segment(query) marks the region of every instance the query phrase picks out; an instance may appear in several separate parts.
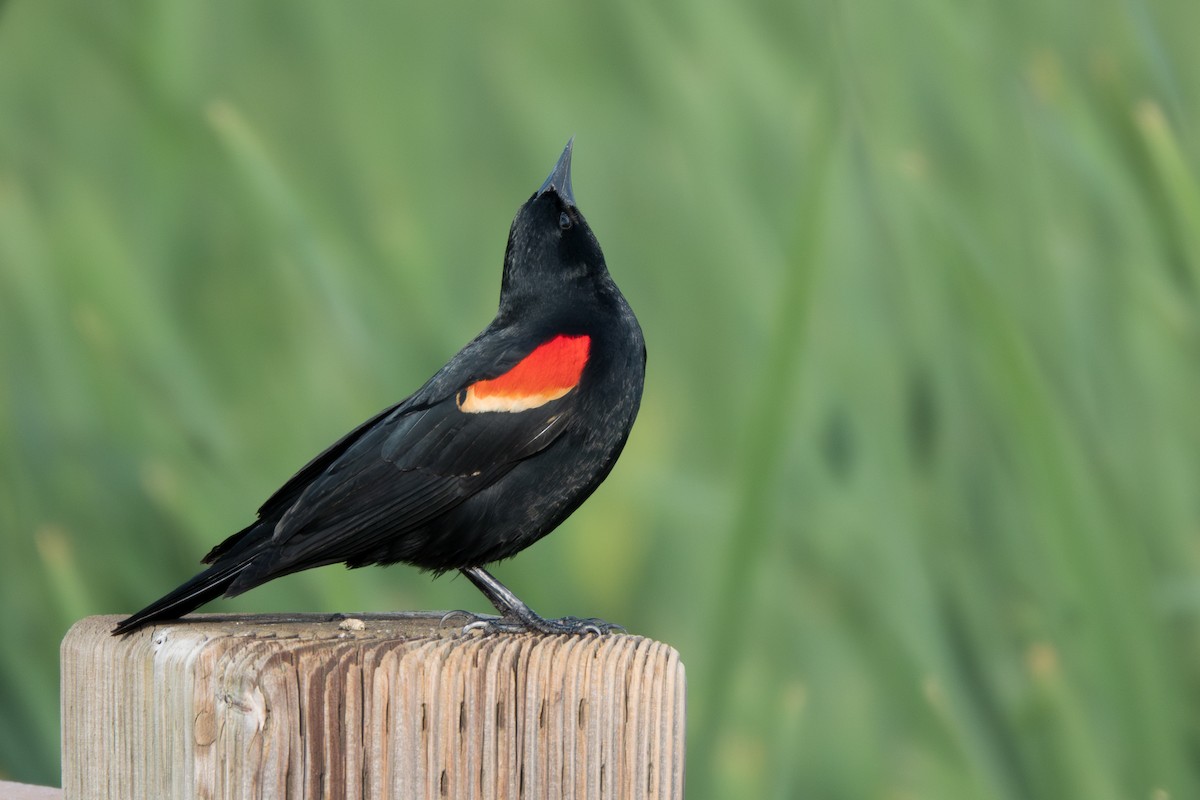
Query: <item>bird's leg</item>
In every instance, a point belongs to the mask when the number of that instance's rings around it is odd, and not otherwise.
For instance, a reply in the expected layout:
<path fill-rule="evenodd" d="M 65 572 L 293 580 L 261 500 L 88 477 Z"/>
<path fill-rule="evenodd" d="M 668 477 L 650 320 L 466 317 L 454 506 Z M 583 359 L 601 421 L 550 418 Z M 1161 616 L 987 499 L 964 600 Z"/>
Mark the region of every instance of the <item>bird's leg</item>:
<path fill-rule="evenodd" d="M 499 612 L 503 619 L 520 624 L 526 628 L 538 629 L 538 623 L 546 621 L 534 612 L 509 589 L 487 571 L 478 567 L 470 567 L 460 570 L 487 598 Z"/>
<path fill-rule="evenodd" d="M 480 628 L 488 632 L 514 632 L 535 631 L 548 634 L 571 634 L 594 633 L 598 635 L 625 629 L 620 626 L 597 619 L 581 619 L 570 617 L 558 619 L 546 619 L 538 615 L 497 579 L 481 567 L 468 567 L 460 570 L 487 598 L 500 613 L 501 617 L 495 620 L 484 618 L 468 625 L 466 629 Z"/>

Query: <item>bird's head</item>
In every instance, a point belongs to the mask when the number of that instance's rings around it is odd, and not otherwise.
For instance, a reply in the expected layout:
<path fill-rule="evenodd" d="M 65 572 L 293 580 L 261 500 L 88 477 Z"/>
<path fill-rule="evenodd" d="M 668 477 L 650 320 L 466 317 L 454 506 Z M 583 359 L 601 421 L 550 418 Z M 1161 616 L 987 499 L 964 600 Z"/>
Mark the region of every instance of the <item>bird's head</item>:
<path fill-rule="evenodd" d="M 608 275 L 600 245 L 576 205 L 571 182 L 572 137 L 550 175 L 518 212 L 511 227 L 506 251 L 502 284 L 502 299 L 528 294 L 538 294 L 561 286 L 588 285 L 595 280 Z"/>

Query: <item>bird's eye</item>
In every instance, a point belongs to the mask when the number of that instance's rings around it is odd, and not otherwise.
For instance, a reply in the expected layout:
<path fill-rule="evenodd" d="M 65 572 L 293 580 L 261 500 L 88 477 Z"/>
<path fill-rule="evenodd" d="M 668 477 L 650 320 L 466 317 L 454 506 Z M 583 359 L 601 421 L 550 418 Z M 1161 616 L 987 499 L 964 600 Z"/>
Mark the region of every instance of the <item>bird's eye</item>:
<path fill-rule="evenodd" d="M 567 230 L 571 228 L 572 224 L 571 218 L 569 216 L 566 212 L 561 212 L 559 219 L 559 225 L 561 230 Z"/>

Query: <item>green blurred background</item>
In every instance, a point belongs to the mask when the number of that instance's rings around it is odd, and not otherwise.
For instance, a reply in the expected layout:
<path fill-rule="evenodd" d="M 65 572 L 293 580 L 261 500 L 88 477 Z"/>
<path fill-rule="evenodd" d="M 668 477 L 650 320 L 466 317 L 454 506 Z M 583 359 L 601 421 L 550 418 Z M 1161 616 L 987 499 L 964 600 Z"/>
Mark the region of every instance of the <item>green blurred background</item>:
<path fill-rule="evenodd" d="M 492 317 L 510 218 L 576 134 L 575 192 L 645 330 L 651 357 L 642 414 L 621 463 L 599 493 L 557 533 L 496 571 L 542 613 L 600 615 L 678 647 L 689 674 L 689 795 L 694 798 L 1200 798 L 1200 108 L 1200 7 L 1193 0 L 831 2 L 496 3 L 68 2 L 9 0 L 0 11 L 0 777 L 58 783 L 57 642 L 81 615 L 130 612 L 192 574 L 208 547 L 247 522 L 261 501 L 312 454 L 370 414 L 413 390 Z M 337 566 L 290 577 L 208 610 L 488 609 L 466 580 L 431 579 L 407 567 L 348 572 Z"/>

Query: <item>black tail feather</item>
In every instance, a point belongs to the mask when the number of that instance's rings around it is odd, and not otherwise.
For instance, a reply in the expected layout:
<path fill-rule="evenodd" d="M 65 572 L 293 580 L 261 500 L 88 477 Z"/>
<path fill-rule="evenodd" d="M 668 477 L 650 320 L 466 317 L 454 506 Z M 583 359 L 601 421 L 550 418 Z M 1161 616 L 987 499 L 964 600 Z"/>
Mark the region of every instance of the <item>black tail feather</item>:
<path fill-rule="evenodd" d="M 170 619 L 176 619 L 223 594 L 235 580 L 246 565 L 244 560 L 231 564 L 217 565 L 197 575 L 170 593 L 119 623 L 111 632 L 115 635 L 129 633 L 147 623 Z"/>

